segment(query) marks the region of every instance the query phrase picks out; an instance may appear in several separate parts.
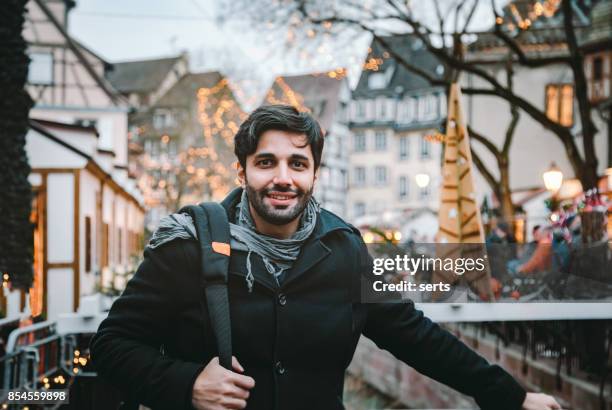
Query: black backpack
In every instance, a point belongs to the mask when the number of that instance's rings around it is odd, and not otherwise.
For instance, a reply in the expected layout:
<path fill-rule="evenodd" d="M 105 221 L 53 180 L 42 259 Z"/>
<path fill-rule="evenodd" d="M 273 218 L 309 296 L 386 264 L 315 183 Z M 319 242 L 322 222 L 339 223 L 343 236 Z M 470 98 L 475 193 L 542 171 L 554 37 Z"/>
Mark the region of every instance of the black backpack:
<path fill-rule="evenodd" d="M 225 210 L 220 204 L 212 202 L 206 202 L 198 205 L 191 205 L 183 207 L 179 212 L 189 214 L 193 219 L 196 230 L 201 251 L 200 263 L 210 320 L 216 340 L 220 365 L 227 369 L 232 371 L 232 355 L 230 318 L 227 285 L 230 254 L 230 235 L 228 218 Z"/>

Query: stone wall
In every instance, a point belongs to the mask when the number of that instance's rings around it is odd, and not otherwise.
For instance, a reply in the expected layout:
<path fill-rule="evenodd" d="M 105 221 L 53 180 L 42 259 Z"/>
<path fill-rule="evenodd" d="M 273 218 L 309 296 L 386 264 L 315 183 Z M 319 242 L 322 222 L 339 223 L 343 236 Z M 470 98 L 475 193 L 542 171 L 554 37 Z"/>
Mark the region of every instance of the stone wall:
<path fill-rule="evenodd" d="M 520 347 L 511 345 L 506 347 L 492 335 L 480 333 L 476 327 L 453 324 L 446 327 L 491 362 L 498 363 L 514 376 L 527 390 L 546 393 L 555 396 L 564 408 L 570 408 L 576 410 L 612 410 L 612 395 L 610 383 L 606 386 L 604 397 L 605 405 L 600 407 L 599 380 L 592 380 L 576 371 L 569 377 L 563 369 L 560 380 L 561 388 L 557 390 L 556 360 L 539 358 L 535 360 L 528 356 L 524 362 Z M 379 350 L 371 340 L 362 337 L 348 371 L 352 376 L 360 378 L 383 394 L 394 398 L 407 408 L 418 409 L 432 408 L 441 409 L 474 409 L 478 408 L 473 400 L 425 376 L 421 375 L 385 351 Z"/>

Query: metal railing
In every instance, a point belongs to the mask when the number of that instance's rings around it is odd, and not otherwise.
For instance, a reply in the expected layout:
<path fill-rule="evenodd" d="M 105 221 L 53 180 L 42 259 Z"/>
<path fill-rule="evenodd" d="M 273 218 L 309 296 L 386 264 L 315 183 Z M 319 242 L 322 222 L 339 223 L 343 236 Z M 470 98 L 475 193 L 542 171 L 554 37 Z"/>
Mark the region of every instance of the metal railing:
<path fill-rule="evenodd" d="M 544 359 L 554 361 L 556 368 L 556 388 L 561 390 L 562 382 L 562 373 L 587 380 L 591 380 L 598 384 L 600 405 L 602 409 L 606 409 L 606 384 L 612 389 L 612 320 L 566 320 L 561 321 L 485 322 L 470 325 L 466 324 L 461 325 L 464 329 L 471 326 L 474 331 L 474 335 L 476 342 L 481 334 L 489 333 L 496 337 L 495 354 L 498 359 L 501 346 L 513 345 L 519 347 L 522 353 L 522 374 L 528 374 L 528 357 L 533 360 Z"/>

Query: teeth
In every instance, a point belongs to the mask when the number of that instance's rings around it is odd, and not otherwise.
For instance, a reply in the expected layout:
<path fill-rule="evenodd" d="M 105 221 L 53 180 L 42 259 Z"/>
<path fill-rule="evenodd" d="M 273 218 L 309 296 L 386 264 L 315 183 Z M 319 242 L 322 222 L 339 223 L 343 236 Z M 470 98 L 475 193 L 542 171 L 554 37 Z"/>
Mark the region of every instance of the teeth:
<path fill-rule="evenodd" d="M 288 196 L 274 195 L 270 195 L 271 198 L 275 199 L 284 200 L 290 199 L 292 198 Z"/>

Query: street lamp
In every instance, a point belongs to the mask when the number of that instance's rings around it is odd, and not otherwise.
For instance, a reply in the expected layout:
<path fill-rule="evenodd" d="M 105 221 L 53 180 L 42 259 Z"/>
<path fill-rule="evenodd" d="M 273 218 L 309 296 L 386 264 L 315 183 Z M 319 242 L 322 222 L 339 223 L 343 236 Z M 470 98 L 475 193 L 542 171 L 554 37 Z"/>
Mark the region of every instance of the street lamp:
<path fill-rule="evenodd" d="M 554 196 L 558 192 L 561 187 L 563 180 L 563 174 L 553 160 L 550 167 L 547 171 L 543 173 L 543 178 L 546 189 L 550 191 Z"/>
<path fill-rule="evenodd" d="M 416 183 L 419 188 L 424 188 L 428 186 L 430 181 L 430 179 L 429 175 L 422 173 L 420 173 L 415 176 Z"/>
<path fill-rule="evenodd" d="M 543 173 L 543 177 L 545 186 L 547 190 L 551 192 L 551 198 L 549 207 L 551 212 L 555 212 L 558 208 L 559 203 L 557 196 L 558 193 L 563 181 L 563 174 L 553 160 L 549 169 Z M 553 218 L 557 216 L 553 214 Z"/>

